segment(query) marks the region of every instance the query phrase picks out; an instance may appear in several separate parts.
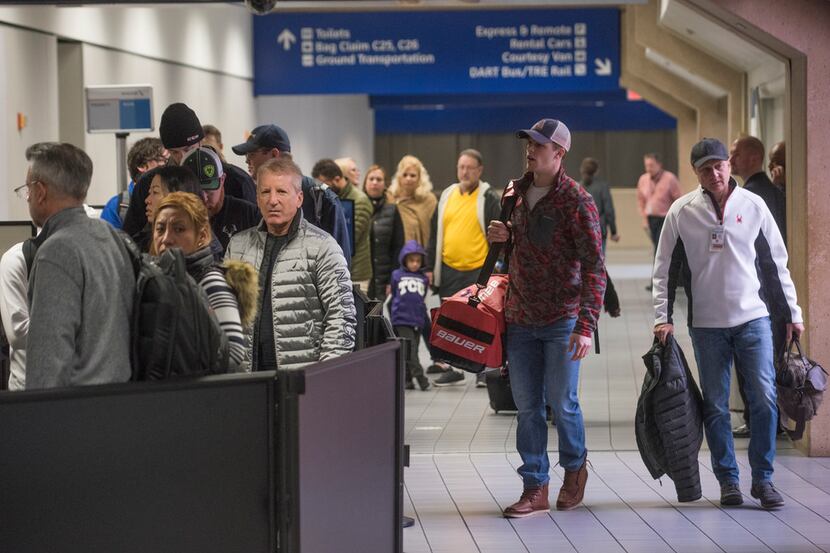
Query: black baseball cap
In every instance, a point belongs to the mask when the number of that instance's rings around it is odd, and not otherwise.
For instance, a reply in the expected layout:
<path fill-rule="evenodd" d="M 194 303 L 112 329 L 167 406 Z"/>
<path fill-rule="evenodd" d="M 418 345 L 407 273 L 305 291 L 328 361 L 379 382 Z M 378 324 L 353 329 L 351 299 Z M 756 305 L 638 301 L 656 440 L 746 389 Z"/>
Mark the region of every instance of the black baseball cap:
<path fill-rule="evenodd" d="M 696 170 L 709 160 L 729 160 L 728 150 L 725 145 L 717 139 L 713 138 L 704 138 L 692 147 L 691 154 L 691 163 Z"/>
<path fill-rule="evenodd" d="M 517 138 L 529 138 L 540 144 L 555 143 L 566 151 L 569 151 L 571 144 L 571 138 L 570 131 L 564 123 L 555 119 L 546 118 L 538 121 L 529 129 L 520 130 L 515 133 Z"/>
<path fill-rule="evenodd" d="M 264 148 L 269 150 L 275 148 L 282 152 L 290 152 L 290 142 L 287 133 L 280 127 L 273 124 L 257 126 L 251 133 L 245 143 L 239 144 L 232 147 L 232 151 L 238 155 L 245 155 L 258 149 Z"/>

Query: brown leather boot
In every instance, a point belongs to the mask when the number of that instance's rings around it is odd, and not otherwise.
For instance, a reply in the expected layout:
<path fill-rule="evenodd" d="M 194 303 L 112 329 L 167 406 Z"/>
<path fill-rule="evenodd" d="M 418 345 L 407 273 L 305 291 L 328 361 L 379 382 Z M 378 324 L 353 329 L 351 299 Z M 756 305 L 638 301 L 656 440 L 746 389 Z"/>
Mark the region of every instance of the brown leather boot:
<path fill-rule="evenodd" d="M 588 478 L 587 463 L 587 459 L 577 471 L 565 471 L 564 482 L 561 488 L 557 499 L 556 508 L 562 511 L 574 509 L 582 502 L 586 483 Z"/>
<path fill-rule="evenodd" d="M 507 518 L 522 518 L 536 514 L 540 514 L 549 512 L 550 508 L 548 496 L 548 484 L 537 487 L 524 489 L 520 498 L 518 501 L 504 510 L 504 516 Z"/>

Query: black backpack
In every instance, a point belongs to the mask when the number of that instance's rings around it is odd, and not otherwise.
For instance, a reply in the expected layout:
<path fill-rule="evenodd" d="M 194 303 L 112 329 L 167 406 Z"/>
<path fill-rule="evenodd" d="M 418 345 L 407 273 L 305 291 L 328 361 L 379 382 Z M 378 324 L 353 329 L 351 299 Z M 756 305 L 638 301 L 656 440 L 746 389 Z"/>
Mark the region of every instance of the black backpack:
<path fill-rule="evenodd" d="M 131 352 L 132 380 L 159 380 L 175 377 L 227 373 L 229 361 L 228 341 L 209 305 L 207 297 L 199 284 L 188 274 L 183 253 L 177 247 L 166 251 L 156 260 L 141 253 L 135 243 L 122 232 L 136 275 L 135 295 L 131 325 Z"/>

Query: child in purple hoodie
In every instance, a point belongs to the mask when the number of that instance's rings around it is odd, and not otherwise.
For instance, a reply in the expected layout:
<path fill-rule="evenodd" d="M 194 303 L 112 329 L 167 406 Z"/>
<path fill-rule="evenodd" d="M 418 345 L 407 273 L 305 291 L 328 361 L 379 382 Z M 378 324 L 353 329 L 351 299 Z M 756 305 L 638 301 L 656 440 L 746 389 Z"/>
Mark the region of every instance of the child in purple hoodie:
<path fill-rule="evenodd" d="M 430 386 L 418 359 L 419 342 L 422 328 L 427 319 L 425 298 L 429 283 L 423 269 L 426 252 L 416 240 L 409 240 L 403 246 L 399 255 L 400 268 L 393 271 L 391 278 L 391 320 L 397 335 L 408 340 L 409 352 L 406 368 L 406 389 L 414 389 L 413 378 L 416 380 L 421 390 L 427 390 Z"/>

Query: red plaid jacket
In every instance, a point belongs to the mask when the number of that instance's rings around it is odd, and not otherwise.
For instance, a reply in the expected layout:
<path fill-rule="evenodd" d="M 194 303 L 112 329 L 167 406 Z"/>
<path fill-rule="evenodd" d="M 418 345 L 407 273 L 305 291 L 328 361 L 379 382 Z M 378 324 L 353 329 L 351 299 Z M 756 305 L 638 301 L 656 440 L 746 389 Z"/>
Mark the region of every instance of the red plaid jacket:
<path fill-rule="evenodd" d="M 525 192 L 532 183 L 532 175 L 512 183 L 519 197 L 511 218 L 513 246 L 509 266 L 510 281 L 505 311 L 507 323 L 536 326 L 548 325 L 563 317 L 577 317 L 574 332 L 589 337 L 594 330 L 603 302 L 606 278 L 598 213 L 591 195 L 561 169 L 551 192 L 539 200 L 532 211 L 528 209 Z"/>

